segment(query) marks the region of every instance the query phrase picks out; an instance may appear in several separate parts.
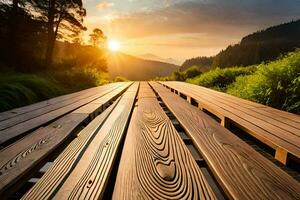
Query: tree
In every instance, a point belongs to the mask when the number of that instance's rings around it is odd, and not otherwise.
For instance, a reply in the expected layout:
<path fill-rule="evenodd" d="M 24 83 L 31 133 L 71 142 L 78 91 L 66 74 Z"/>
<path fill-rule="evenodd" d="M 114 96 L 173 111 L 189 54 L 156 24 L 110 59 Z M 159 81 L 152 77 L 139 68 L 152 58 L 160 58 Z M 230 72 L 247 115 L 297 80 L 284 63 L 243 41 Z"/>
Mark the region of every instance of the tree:
<path fill-rule="evenodd" d="M 91 34 L 89 35 L 90 37 L 90 43 L 94 46 L 98 46 L 105 42 L 106 38 L 103 32 L 103 31 L 98 28 L 95 28 Z"/>
<path fill-rule="evenodd" d="M 28 71 L 36 67 L 41 63 L 36 62 L 36 58 L 40 57 L 44 50 L 43 45 L 44 47 L 43 41 L 46 33 L 44 27 L 44 22 L 34 17 L 32 13 L 27 8 L 27 0 L 15 0 L 13 1 L 0 1 L 0 53 L 1 51 L 0 58 L 1 62 L 5 63 L 5 65 L 12 69 L 20 71 Z"/>
<path fill-rule="evenodd" d="M 52 64 L 52 60 L 54 47 L 56 39 L 59 38 L 65 40 L 71 40 L 79 34 L 86 29 L 83 25 L 83 18 L 86 14 L 86 10 L 84 9 L 82 4 L 82 0 L 31 0 L 32 6 L 33 4 L 33 9 L 39 13 L 41 18 L 46 22 L 47 26 L 47 46 L 45 58 L 46 63 L 48 66 Z"/>

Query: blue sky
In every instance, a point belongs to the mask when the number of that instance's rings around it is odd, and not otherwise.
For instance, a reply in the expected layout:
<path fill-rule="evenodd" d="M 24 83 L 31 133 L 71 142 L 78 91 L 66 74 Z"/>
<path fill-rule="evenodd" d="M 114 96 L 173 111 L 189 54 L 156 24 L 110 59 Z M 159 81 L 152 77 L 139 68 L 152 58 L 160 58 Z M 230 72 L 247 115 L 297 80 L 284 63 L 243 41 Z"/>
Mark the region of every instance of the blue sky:
<path fill-rule="evenodd" d="M 84 5 L 87 10 L 87 15 L 85 22 L 86 26 L 91 30 L 96 27 L 101 28 L 110 39 L 115 39 L 120 41 L 124 52 L 135 55 L 139 55 L 149 53 L 155 54 L 166 58 L 171 57 L 180 60 L 196 56 L 207 56 L 216 54 L 222 49 L 229 45 L 237 42 L 244 36 L 255 31 L 274 25 L 300 18 L 300 0 L 184 0 L 84 0 Z"/>

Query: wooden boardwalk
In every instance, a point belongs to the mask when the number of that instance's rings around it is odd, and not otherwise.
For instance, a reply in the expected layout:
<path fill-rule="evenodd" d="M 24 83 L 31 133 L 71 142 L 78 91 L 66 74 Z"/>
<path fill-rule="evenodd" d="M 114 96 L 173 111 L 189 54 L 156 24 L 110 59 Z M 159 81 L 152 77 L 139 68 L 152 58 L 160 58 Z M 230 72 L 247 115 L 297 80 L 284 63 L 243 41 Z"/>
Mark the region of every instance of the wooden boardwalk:
<path fill-rule="evenodd" d="M 300 183 L 297 179 L 300 156 L 300 117 L 295 115 L 205 88 L 180 82 L 124 82 L 110 84 L 59 97 L 24 107 L 0 113 L 0 191 L 1 199 L 167 199 L 300 199 Z M 292 169 L 296 175 L 292 177 L 252 147 L 233 131 L 232 126 L 240 128 L 244 134 L 252 137 L 257 141 L 274 149 L 274 157 L 289 168 L 291 163 L 297 167 Z"/>

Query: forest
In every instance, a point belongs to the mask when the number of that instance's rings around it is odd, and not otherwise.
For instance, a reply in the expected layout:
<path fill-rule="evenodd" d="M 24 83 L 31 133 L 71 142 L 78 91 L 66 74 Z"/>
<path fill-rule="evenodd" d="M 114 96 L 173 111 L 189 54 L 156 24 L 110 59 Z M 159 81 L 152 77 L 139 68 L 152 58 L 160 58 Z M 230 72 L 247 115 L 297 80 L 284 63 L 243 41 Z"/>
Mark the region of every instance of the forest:
<path fill-rule="evenodd" d="M 230 45 L 225 49 L 221 51 L 216 55 L 211 57 L 205 57 L 192 58 L 187 60 L 182 64 L 181 68 L 182 70 L 186 69 L 191 66 L 197 66 L 203 71 L 207 71 L 207 69 L 216 68 L 218 67 L 221 68 L 237 66 L 247 66 L 257 64 L 264 62 L 271 61 L 276 59 L 282 54 L 294 51 L 300 47 L 300 20 L 295 20 L 297 21 L 293 21 L 268 28 L 264 30 L 261 30 L 246 36 L 237 44 L 233 45 Z"/>
<path fill-rule="evenodd" d="M 106 37 L 102 31 L 96 27 L 90 35 L 89 45 L 83 45 L 82 35 L 86 28 L 83 23 L 86 12 L 81 0 L 58 0 L 54 1 L 36 0 L 13 0 L 12 3 L 8 1 L 0 1 L 0 91 L 1 95 L 0 100 L 0 111 L 29 104 L 56 96 L 103 84 L 108 82 L 106 55 L 104 47 L 106 41 Z"/>

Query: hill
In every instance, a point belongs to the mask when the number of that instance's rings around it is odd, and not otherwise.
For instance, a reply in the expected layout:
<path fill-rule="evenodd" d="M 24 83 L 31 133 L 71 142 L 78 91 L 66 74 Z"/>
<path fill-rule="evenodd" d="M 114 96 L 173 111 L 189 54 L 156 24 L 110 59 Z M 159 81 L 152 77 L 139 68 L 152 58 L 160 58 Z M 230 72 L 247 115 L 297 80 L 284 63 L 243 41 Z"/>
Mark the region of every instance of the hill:
<path fill-rule="evenodd" d="M 181 65 L 180 70 L 185 70 L 192 66 L 198 66 L 201 71 L 204 72 L 217 67 L 223 68 L 227 67 L 240 66 L 247 66 L 261 63 L 262 62 L 270 61 L 274 60 L 279 56 L 286 53 L 291 52 L 300 47 L 300 20 L 298 20 L 268 28 L 248 35 L 241 39 L 240 43 L 233 45 L 228 46 L 225 50 L 223 50 L 213 57 L 199 57 L 188 59 Z"/>
<path fill-rule="evenodd" d="M 158 61 L 162 62 L 169 63 L 177 65 L 180 65 L 181 63 L 181 62 L 172 58 L 163 58 L 159 56 L 152 54 L 143 54 L 137 57 L 139 57 L 139 58 L 147 60 Z"/>
<path fill-rule="evenodd" d="M 213 57 L 198 57 L 194 58 L 188 59 L 181 65 L 180 70 L 183 71 L 187 69 L 192 66 L 197 66 L 201 72 L 205 72 L 210 70 L 213 62 Z"/>
<path fill-rule="evenodd" d="M 142 59 L 122 53 L 113 53 L 109 54 L 107 59 L 108 67 L 109 75 L 110 73 L 110 78 L 113 79 L 118 76 L 122 76 L 125 77 L 130 80 L 149 80 L 159 76 L 166 76 L 171 74 L 171 73 L 179 68 L 179 66 L 173 64 L 156 61 L 146 60 Z"/>
<path fill-rule="evenodd" d="M 264 61 L 270 61 L 276 59 L 280 55 L 289 52 L 294 51 L 295 49 L 300 47 L 300 20 L 290 22 L 268 28 L 265 30 L 259 31 L 249 35 L 243 38 L 240 43 L 232 46 L 229 46 L 224 50 L 217 54 L 213 61 L 213 66 L 216 67 L 244 66 L 246 66 L 260 63 Z"/>

